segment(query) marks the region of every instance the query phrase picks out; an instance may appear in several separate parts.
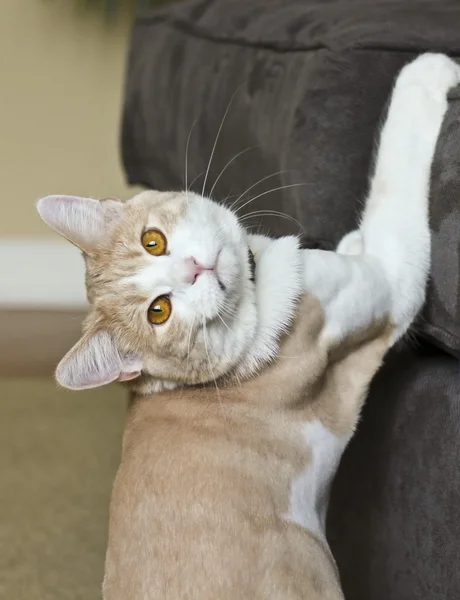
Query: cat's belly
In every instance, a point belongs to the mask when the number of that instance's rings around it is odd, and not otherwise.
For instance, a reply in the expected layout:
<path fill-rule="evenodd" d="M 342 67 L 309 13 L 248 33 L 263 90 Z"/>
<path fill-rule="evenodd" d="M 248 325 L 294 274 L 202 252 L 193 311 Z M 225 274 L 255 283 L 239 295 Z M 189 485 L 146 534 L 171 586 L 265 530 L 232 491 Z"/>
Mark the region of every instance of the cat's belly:
<path fill-rule="evenodd" d="M 335 435 L 318 420 L 315 420 L 302 425 L 302 433 L 310 459 L 304 470 L 292 481 L 289 502 L 289 511 L 283 516 L 288 520 L 295 523 L 308 530 L 325 542 L 325 523 L 329 497 L 330 486 L 334 477 L 343 452 L 350 439 L 351 435 L 341 436 Z"/>

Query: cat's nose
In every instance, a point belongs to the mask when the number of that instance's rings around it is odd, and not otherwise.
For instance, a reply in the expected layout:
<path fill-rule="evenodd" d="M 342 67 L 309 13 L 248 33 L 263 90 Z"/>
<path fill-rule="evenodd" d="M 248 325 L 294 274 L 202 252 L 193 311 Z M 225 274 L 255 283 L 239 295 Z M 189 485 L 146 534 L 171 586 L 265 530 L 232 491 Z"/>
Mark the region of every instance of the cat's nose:
<path fill-rule="evenodd" d="M 185 260 L 186 264 L 186 276 L 187 282 L 193 285 L 196 281 L 200 274 L 205 272 L 214 271 L 215 266 L 205 266 L 199 263 L 194 257 L 190 257 Z"/>

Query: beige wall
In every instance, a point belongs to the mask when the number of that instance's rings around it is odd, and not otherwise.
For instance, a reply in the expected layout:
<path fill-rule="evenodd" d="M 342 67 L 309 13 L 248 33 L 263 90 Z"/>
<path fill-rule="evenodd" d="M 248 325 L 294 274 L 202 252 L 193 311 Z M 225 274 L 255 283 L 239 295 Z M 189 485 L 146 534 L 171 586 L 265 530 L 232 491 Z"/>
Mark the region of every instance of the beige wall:
<path fill-rule="evenodd" d="M 51 193 L 128 197 L 132 192 L 125 186 L 120 165 L 118 143 L 124 64 L 130 30 L 130 18 L 127 14 L 110 27 L 95 13 L 77 14 L 71 0 L 1 0 L 0 35 L 0 235 L 53 235 L 37 218 L 33 203 L 37 197 Z"/>

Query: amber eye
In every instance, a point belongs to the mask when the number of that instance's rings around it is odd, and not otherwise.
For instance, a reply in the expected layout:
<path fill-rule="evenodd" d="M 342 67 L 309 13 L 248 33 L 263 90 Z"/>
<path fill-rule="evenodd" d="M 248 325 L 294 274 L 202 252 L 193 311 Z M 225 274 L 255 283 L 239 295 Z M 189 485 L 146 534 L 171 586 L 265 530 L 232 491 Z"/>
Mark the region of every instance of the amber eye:
<path fill-rule="evenodd" d="M 148 312 L 148 318 L 151 323 L 157 325 L 163 324 L 169 319 L 172 309 L 170 298 L 167 296 L 160 296 L 154 300 L 150 306 Z"/>
<path fill-rule="evenodd" d="M 145 232 L 142 236 L 142 244 L 147 252 L 152 255 L 158 256 L 163 255 L 166 253 L 167 242 L 165 237 L 159 230 L 153 229 Z"/>

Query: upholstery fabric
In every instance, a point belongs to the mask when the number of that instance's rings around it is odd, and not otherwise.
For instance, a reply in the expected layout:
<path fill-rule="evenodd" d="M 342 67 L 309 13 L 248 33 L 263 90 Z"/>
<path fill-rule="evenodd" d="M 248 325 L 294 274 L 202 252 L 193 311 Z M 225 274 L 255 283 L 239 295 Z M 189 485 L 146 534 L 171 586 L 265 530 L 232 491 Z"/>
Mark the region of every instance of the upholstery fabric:
<path fill-rule="evenodd" d="M 458 360 L 436 351 L 423 351 L 405 348 L 393 351 L 373 383 L 358 431 L 346 451 L 333 486 L 328 523 L 328 537 L 339 567 L 346 598 L 352 600 L 457 600 L 460 596 L 460 573 L 458 556 L 460 544 L 460 485 L 459 468 L 460 446 L 460 385 Z"/>
<path fill-rule="evenodd" d="M 460 355 L 460 86 L 451 92 L 449 110 L 444 121 L 432 168 L 430 212 L 432 237 L 432 275 L 428 290 L 429 301 L 426 306 L 423 320 L 420 324 L 421 329 L 425 335 L 439 343 L 440 346 L 458 356 Z"/>

